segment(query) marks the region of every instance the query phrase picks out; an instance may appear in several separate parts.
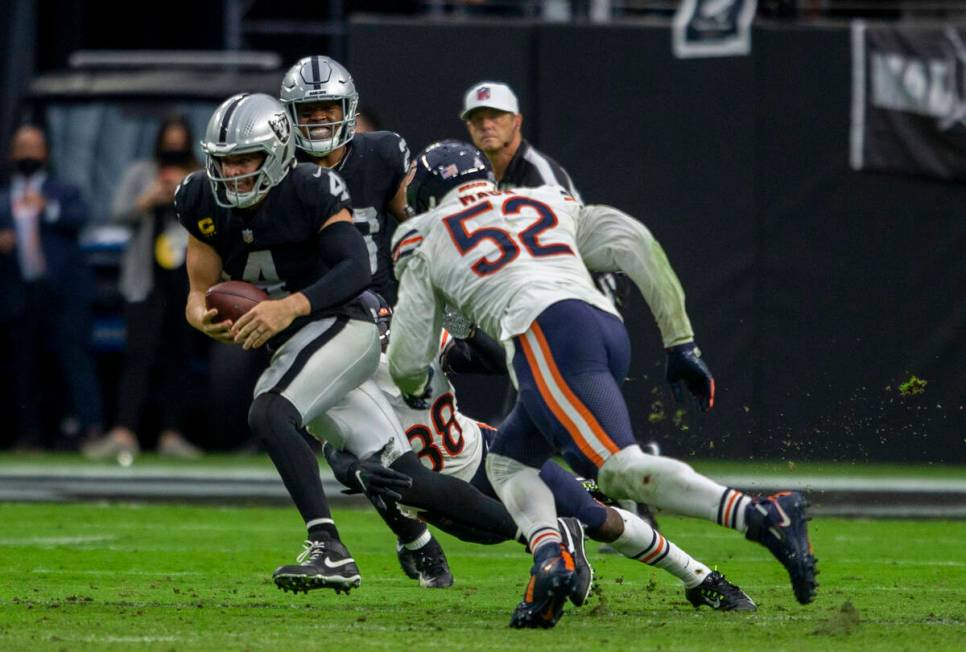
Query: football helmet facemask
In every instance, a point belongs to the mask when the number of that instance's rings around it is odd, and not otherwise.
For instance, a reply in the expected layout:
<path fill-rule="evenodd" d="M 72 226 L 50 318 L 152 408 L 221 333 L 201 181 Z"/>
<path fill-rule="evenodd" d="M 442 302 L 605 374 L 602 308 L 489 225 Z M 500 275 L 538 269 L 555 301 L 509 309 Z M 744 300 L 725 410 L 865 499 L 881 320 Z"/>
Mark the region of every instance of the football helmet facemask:
<path fill-rule="evenodd" d="M 270 189 L 279 183 L 296 164 L 291 122 L 283 106 L 274 98 L 266 94 L 251 94 L 243 93 L 231 97 L 219 106 L 209 120 L 202 145 L 206 158 L 206 171 L 217 203 L 222 207 L 245 208 L 258 203 Z M 246 174 L 227 176 L 222 172 L 222 159 L 226 156 L 258 152 L 266 157 L 257 170 Z M 243 191 L 240 185 L 248 179 L 254 179 L 251 188 Z"/>
<path fill-rule="evenodd" d="M 323 56 L 311 56 L 302 59 L 289 69 L 282 81 L 280 99 L 288 112 L 295 129 L 297 146 L 313 156 L 319 157 L 324 156 L 346 144 L 354 137 L 359 96 L 351 76 L 346 68 L 331 58 Z M 317 123 L 301 122 L 298 109 L 299 105 L 333 100 L 341 103 L 342 119 L 338 121 Z"/>

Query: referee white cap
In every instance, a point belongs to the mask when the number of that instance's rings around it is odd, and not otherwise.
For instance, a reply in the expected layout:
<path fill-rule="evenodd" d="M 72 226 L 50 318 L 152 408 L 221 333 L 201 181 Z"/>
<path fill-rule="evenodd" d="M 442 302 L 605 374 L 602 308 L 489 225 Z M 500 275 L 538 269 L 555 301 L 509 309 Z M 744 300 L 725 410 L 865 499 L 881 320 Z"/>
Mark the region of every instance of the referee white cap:
<path fill-rule="evenodd" d="M 463 110 L 459 118 L 466 120 L 470 112 L 477 108 L 485 107 L 512 113 L 519 113 L 519 104 L 516 96 L 510 87 L 505 83 L 492 81 L 483 81 L 476 84 L 468 90 L 464 99 Z"/>

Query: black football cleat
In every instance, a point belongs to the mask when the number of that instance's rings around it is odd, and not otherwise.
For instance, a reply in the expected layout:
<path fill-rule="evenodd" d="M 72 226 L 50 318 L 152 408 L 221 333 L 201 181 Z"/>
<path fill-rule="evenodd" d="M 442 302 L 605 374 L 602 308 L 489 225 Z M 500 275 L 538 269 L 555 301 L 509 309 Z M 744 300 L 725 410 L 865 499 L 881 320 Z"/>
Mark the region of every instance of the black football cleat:
<path fill-rule="evenodd" d="M 413 556 L 416 572 L 421 586 L 425 588 L 447 588 L 453 585 L 454 579 L 449 567 L 447 559 L 441 546 L 434 537 L 420 549 L 413 551 L 407 551 Z"/>
<path fill-rule="evenodd" d="M 574 562 L 574 580 L 571 592 L 568 597 L 574 606 L 580 607 L 586 602 L 592 587 L 594 572 L 587 558 L 584 543 L 584 528 L 578 519 L 569 517 L 558 518 L 563 545 L 570 553 Z"/>
<path fill-rule="evenodd" d="M 802 604 L 809 604 L 816 595 L 816 562 L 807 532 L 806 500 L 799 492 L 780 492 L 766 498 L 755 501 L 747 511 L 746 517 L 748 526 L 745 538 L 760 543 L 769 549 L 788 571 L 796 599 Z"/>
<path fill-rule="evenodd" d="M 568 550 L 561 544 L 555 551 L 548 543 L 549 552 L 539 561 L 535 560 L 523 600 L 516 607 L 511 617 L 510 628 L 552 628 L 563 614 L 565 603 L 572 592 L 575 576 L 575 567 L 573 558 Z"/>
<path fill-rule="evenodd" d="M 685 591 L 685 596 L 694 607 L 707 606 L 719 611 L 756 611 L 758 606 L 738 587 L 728 582 L 722 574 L 715 570 L 705 578 L 701 584 Z"/>
<path fill-rule="evenodd" d="M 407 550 L 402 543 L 397 540 L 396 548 L 397 558 L 404 573 L 409 579 L 419 579 L 420 575 L 417 566 L 415 551 Z"/>
<path fill-rule="evenodd" d="M 302 592 L 323 588 L 333 589 L 338 593 L 349 593 L 350 589 L 360 587 L 361 577 L 357 565 L 343 544 L 335 539 L 325 541 L 305 541 L 305 548 L 297 559 L 298 564 L 281 566 L 273 574 L 274 583 L 283 591 Z"/>

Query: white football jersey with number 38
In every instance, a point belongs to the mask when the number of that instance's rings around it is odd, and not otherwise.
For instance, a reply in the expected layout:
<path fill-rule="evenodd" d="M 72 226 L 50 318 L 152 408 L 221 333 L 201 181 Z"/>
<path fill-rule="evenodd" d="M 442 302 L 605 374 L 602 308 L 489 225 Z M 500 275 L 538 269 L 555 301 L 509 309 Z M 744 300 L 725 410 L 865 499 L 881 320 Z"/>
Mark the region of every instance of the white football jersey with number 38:
<path fill-rule="evenodd" d="M 412 448 L 427 467 L 434 471 L 454 476 L 468 482 L 473 478 L 480 464 L 484 444 L 479 423 L 459 412 L 454 389 L 442 368 L 437 355 L 432 364 L 433 373 L 430 396 L 425 400 L 426 409 L 414 408 L 407 404 L 389 374 L 386 356 L 383 355 L 374 378 L 379 388 L 391 405 L 402 426 Z M 444 329 L 442 335 L 439 350 L 443 351 L 450 337 Z"/>

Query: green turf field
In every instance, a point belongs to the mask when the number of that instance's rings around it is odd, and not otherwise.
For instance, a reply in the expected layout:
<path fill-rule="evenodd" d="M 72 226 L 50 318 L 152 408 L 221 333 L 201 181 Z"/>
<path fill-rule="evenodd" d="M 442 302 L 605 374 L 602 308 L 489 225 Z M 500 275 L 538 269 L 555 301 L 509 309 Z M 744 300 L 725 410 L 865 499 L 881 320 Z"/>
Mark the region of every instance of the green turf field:
<path fill-rule="evenodd" d="M 681 459 L 707 475 L 725 474 L 744 475 L 780 474 L 793 478 L 797 476 L 859 477 L 864 478 L 887 477 L 950 479 L 966 479 L 966 469 L 963 465 L 878 463 L 862 462 L 826 462 L 816 461 L 798 462 L 787 460 L 723 460 L 682 457 Z M 138 456 L 132 468 L 159 469 L 174 469 L 178 471 L 203 470 L 207 468 L 242 470 L 274 470 L 270 459 L 264 454 L 213 453 L 196 460 L 174 460 L 149 452 Z M 118 469 L 118 464 L 112 461 L 93 462 L 76 453 L 0 453 L 0 470 L 15 468 L 34 468 L 41 470 L 74 468 L 85 469 Z M 325 465 L 325 461 L 320 456 L 320 464 Z"/>
<path fill-rule="evenodd" d="M 272 568 L 295 558 L 302 534 L 295 509 L 222 508 L 80 504 L 76 505 L 0 504 L 0 650 L 208 649 L 353 650 L 417 648 L 567 650 L 827 650 L 831 649 L 960 650 L 966 637 L 966 522 L 813 520 L 812 533 L 822 573 L 819 599 L 806 608 L 794 602 L 784 571 L 764 550 L 721 528 L 691 520 L 663 518 L 663 531 L 688 551 L 726 573 L 760 604 L 757 614 L 723 614 L 689 607 L 676 580 L 662 572 L 612 555 L 593 554 L 600 590 L 582 610 L 569 609 L 554 631 L 517 631 L 506 628 L 510 612 L 522 591 L 530 562 L 517 545 L 470 546 L 442 535 L 457 582 L 451 590 L 425 590 L 403 576 L 397 566 L 390 536 L 371 512 L 339 511 L 335 517 L 363 573 L 363 586 L 348 597 L 322 591 L 295 596 L 278 591 L 270 581 Z"/>

